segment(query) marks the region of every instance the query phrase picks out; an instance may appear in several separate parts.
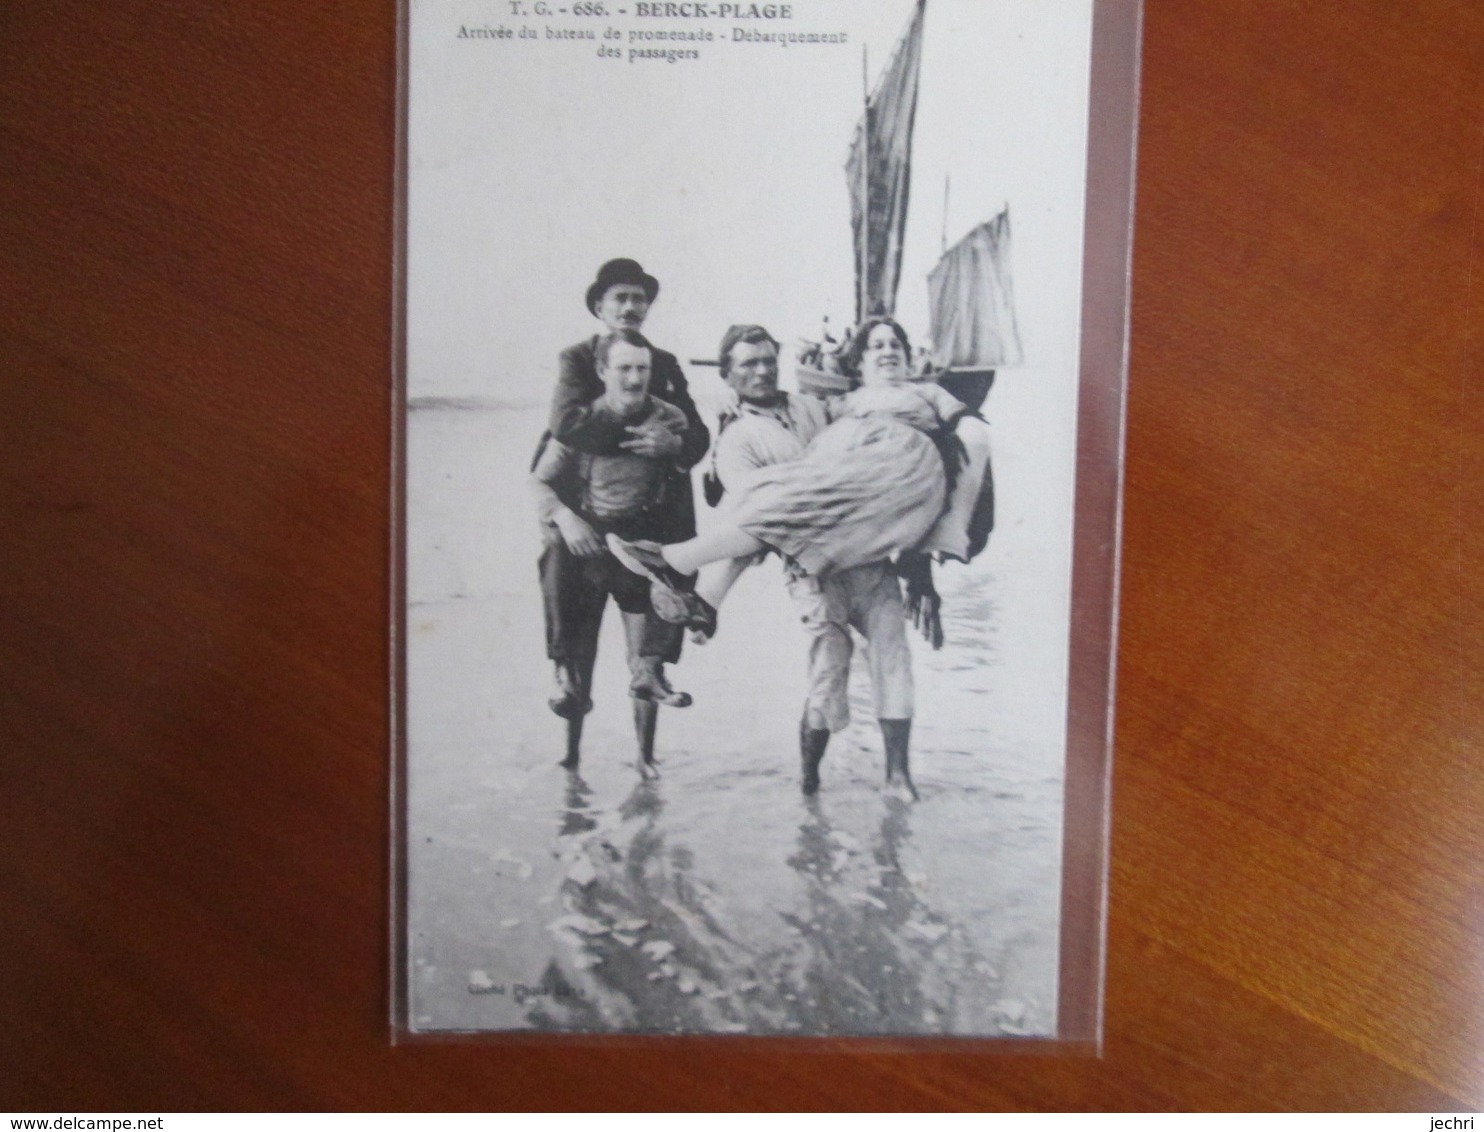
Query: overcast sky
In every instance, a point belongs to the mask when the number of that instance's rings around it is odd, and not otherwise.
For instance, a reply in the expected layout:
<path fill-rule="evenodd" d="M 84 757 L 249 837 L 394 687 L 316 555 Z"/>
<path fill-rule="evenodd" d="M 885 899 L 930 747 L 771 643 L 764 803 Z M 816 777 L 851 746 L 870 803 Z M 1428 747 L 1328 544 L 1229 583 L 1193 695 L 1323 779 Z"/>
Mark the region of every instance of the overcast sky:
<path fill-rule="evenodd" d="M 786 341 L 816 333 L 825 314 L 838 326 L 852 316 L 854 278 L 844 161 L 861 106 L 863 45 L 873 83 L 912 12 L 912 0 L 795 0 L 788 21 L 638 19 L 627 0 L 628 16 L 512 18 L 509 0 L 413 0 L 409 126 L 409 394 L 483 397 L 509 404 L 540 404 L 550 395 L 558 350 L 597 330 L 582 297 L 600 262 L 619 255 L 639 259 L 663 284 L 645 332 L 682 358 L 713 357 L 721 334 L 732 321 L 761 321 Z M 945 174 L 952 176 L 946 223 L 950 243 L 1006 205 L 1011 207 L 1016 302 L 1026 359 L 1019 378 L 1043 391 L 1041 429 L 1066 435 L 1075 396 L 1090 0 L 928 0 L 910 210 L 897 314 L 914 338 L 928 332 L 926 276 L 941 250 Z M 712 30 L 716 42 L 657 46 L 696 47 L 700 60 L 627 60 L 629 30 Z M 848 34 L 847 46 L 731 42 L 736 27 Z M 547 27 L 620 31 L 618 61 L 598 58 L 601 40 L 547 40 Z M 459 39 L 459 28 L 517 28 L 533 27 L 540 39 Z M 715 372 L 688 368 L 702 395 Z M 546 0 L 553 12 L 573 0 Z"/>

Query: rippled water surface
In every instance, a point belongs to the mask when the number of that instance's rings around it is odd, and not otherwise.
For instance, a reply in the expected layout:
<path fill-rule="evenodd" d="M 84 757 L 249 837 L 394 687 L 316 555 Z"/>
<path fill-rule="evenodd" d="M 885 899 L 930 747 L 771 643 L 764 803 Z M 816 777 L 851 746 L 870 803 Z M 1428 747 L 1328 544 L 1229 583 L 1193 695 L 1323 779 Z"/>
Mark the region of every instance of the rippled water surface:
<path fill-rule="evenodd" d="M 797 722 L 804 684 L 805 641 L 773 561 L 748 573 L 723 609 L 717 639 L 687 651 L 671 678 L 697 701 L 687 710 L 660 710 L 657 780 L 639 777 L 617 616 L 606 623 L 580 771 L 560 769 L 565 723 L 550 713 L 537 581 L 535 520 L 522 481 L 540 413 L 447 406 L 413 411 L 409 421 L 408 957 L 412 1024 L 421 1030 L 551 1029 L 797 1033 L 1050 1034 L 1055 1021 L 1062 793 L 1060 652 L 1045 636 L 1057 632 L 1054 550 L 1031 538 L 1006 505 L 991 550 L 970 566 L 940 570 L 947 644 L 940 652 L 918 647 L 913 769 L 922 800 L 911 805 L 882 794 L 883 755 L 861 664 L 852 680 L 853 726 L 830 743 L 819 796 L 806 800 L 798 789 Z M 1017 453 L 996 449 L 997 479 L 1013 478 Z"/>

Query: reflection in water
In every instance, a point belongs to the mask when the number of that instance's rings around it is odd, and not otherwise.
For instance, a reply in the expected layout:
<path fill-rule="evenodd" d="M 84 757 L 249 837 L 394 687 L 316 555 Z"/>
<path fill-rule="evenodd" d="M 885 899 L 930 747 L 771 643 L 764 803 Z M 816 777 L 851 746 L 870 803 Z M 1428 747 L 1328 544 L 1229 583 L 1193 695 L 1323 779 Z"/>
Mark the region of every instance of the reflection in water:
<path fill-rule="evenodd" d="M 901 865 L 903 851 L 911 837 L 912 805 L 887 798 L 875 840 L 866 848 L 844 831 L 832 828 L 820 804 L 811 804 L 789 864 L 804 881 L 804 911 L 797 917 L 784 915 L 797 929 L 797 945 L 778 956 L 775 977 L 793 988 L 793 1027 L 820 1033 L 908 1033 L 953 1028 L 959 1014 L 959 984 L 988 969 L 964 944 L 961 933 L 927 905 Z M 987 1000 L 993 983 L 984 981 L 979 995 Z"/>
<path fill-rule="evenodd" d="M 588 811 L 588 804 L 591 798 L 591 791 L 577 770 L 568 770 L 566 781 L 565 808 L 562 812 L 558 837 L 569 837 L 590 831 L 596 828 L 596 823 Z"/>
<path fill-rule="evenodd" d="M 694 854 L 662 819 L 667 806 L 658 781 L 638 782 L 609 823 L 595 822 L 586 807 L 588 793 L 575 776 L 568 782 L 561 836 L 578 838 L 561 883 L 561 915 L 549 926 L 558 946 L 526 1015 L 530 1025 L 555 1029 L 626 1029 L 655 1032 L 906 1033 L 964 1029 L 992 1032 L 990 1010 L 998 980 L 958 927 L 933 910 L 902 866 L 915 808 L 894 799 L 885 800 L 876 835 L 868 846 L 830 823 L 824 802 L 808 799 L 766 923 L 751 923 L 746 940 L 730 930 L 717 893 L 696 873 Z"/>
<path fill-rule="evenodd" d="M 561 888 L 563 915 L 551 925 L 561 950 L 545 975 L 553 987 L 563 983 L 576 989 L 574 994 L 552 996 L 533 1008 L 528 1018 L 534 1025 L 561 1029 L 624 1028 L 653 1031 L 742 1030 L 744 1015 L 731 1000 L 748 990 L 747 958 L 711 911 L 712 893 L 694 877 L 692 853 L 685 846 L 668 844 L 661 818 L 666 808 L 658 780 L 640 781 L 620 807 L 613 828 L 595 827 L 573 853 Z"/>
<path fill-rule="evenodd" d="M 800 827 L 798 850 L 789 863 L 805 877 L 809 920 L 800 925 L 802 953 L 803 1024 L 812 1030 L 869 1032 L 913 1030 L 922 1023 L 923 1000 L 913 961 L 903 951 L 900 933 L 912 902 L 912 893 L 897 864 L 899 843 L 907 833 L 903 804 L 888 805 L 877 844 L 871 849 L 870 860 L 880 867 L 879 876 L 867 870 L 865 860 L 853 861 L 849 836 L 834 833 L 822 815 Z"/>

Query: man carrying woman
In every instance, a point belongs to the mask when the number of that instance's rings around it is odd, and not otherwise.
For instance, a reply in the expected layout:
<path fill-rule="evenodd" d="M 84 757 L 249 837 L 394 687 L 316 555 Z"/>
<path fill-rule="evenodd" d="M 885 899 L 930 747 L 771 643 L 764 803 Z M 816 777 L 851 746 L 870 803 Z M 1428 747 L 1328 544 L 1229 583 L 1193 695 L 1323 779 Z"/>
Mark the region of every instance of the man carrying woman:
<path fill-rule="evenodd" d="M 710 611 L 705 593 L 722 594 L 744 560 L 770 549 L 781 553 L 794 576 L 789 588 L 804 609 L 811 636 L 811 685 L 801 725 L 802 784 L 806 794 L 819 788 L 818 770 L 830 736 L 849 722 L 846 686 L 851 656 L 850 626 L 867 637 L 889 789 L 905 799 L 918 797 L 908 768 L 913 688 L 905 625 L 909 610 L 920 616 L 936 646 L 942 639 L 926 560 L 917 552 L 949 507 L 951 466 L 940 450 L 967 409 L 938 385 L 912 379 L 907 334 L 891 319 L 872 319 L 860 327 L 843 362 L 860 384 L 827 408 L 827 428 L 815 416 L 777 407 L 777 344 L 759 328 L 734 328 L 722 343 L 723 374 L 739 398 L 738 420 L 754 422 L 730 445 L 724 428 L 716 451 L 719 476 L 745 440 L 791 427 L 802 451 L 790 459 L 788 440 L 773 434 L 773 450 L 784 459 L 732 474 L 734 496 L 722 525 L 700 536 L 667 544 L 610 536 L 607 543 L 622 563 L 652 580 L 660 616 Z M 695 591 L 698 570 L 722 562 L 723 584 Z M 910 583 L 905 606 L 890 559 L 896 555 Z"/>

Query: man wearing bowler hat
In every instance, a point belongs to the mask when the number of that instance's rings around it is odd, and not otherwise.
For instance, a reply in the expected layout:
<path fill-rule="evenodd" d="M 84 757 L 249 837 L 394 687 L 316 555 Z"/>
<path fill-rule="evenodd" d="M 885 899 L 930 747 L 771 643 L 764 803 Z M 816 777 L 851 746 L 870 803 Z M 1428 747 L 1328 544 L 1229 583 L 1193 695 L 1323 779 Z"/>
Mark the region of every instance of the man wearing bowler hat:
<path fill-rule="evenodd" d="M 636 427 L 620 426 L 593 408 L 606 389 L 598 375 L 594 351 L 599 335 L 595 335 L 561 352 L 557 385 L 551 406 L 550 435 L 568 446 L 593 455 L 609 454 L 616 448 L 647 458 L 674 460 L 676 467 L 676 537 L 682 539 L 694 536 L 694 508 L 688 471 L 705 456 L 711 438 L 696 408 L 675 355 L 650 345 L 652 352 L 651 394 L 681 409 L 687 424 L 680 434 L 656 422 Z M 620 258 L 604 263 L 586 293 L 586 306 L 610 333 L 624 330 L 639 332 L 659 291 L 659 282 L 632 259 Z"/>

